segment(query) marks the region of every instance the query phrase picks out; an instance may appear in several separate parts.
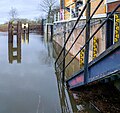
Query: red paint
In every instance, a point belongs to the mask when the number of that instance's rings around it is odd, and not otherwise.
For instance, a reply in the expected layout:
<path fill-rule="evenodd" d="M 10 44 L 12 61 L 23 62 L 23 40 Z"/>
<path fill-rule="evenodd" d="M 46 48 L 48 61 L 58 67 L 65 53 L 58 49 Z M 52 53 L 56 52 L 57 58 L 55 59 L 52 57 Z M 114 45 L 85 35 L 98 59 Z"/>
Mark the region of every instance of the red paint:
<path fill-rule="evenodd" d="M 81 75 L 77 77 L 73 79 L 73 80 L 69 82 L 70 86 L 73 86 L 78 84 L 79 83 L 85 82 L 84 81 L 84 77 L 85 76 Z"/>

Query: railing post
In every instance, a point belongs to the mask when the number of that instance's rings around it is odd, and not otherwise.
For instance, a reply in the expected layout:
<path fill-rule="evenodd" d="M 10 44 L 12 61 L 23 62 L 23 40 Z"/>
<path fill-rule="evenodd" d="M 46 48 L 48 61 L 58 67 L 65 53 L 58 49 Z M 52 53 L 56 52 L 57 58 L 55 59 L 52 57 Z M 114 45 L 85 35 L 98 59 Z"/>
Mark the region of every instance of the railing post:
<path fill-rule="evenodd" d="M 47 39 L 47 43 L 48 41 L 48 35 L 49 37 L 48 32 L 49 28 L 47 23 L 46 25 L 47 29 L 47 33 L 46 31 L 47 35 L 46 33 Z"/>
<path fill-rule="evenodd" d="M 50 25 L 51 34 L 51 38 L 50 41 L 53 41 L 53 25 Z"/>
<path fill-rule="evenodd" d="M 88 75 L 88 68 L 89 54 L 89 41 L 86 45 L 85 50 L 84 64 L 84 83 L 86 84 L 87 83 Z M 85 44 L 90 37 L 90 20 L 88 23 L 88 21 L 90 17 L 90 9 L 91 11 L 90 5 L 90 1 L 88 4 L 87 2 L 86 16 L 86 37 Z"/>
<path fill-rule="evenodd" d="M 64 45 L 63 49 L 64 47 L 63 54 L 63 66 L 62 79 L 63 84 L 64 84 L 65 78 L 65 61 L 66 49 L 66 43 L 65 45 L 66 37 L 66 23 L 64 23 L 64 39 L 63 40 L 64 42 L 63 47 Z"/>

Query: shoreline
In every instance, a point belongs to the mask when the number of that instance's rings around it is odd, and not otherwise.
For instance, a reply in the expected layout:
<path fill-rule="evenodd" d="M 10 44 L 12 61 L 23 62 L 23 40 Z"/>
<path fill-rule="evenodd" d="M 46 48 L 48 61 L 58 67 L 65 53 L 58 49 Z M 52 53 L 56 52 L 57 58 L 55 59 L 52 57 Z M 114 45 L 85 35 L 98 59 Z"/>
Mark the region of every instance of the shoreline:
<path fill-rule="evenodd" d="M 7 32 L 8 30 L 8 24 L 1 24 L 0 27 L 0 32 Z"/>

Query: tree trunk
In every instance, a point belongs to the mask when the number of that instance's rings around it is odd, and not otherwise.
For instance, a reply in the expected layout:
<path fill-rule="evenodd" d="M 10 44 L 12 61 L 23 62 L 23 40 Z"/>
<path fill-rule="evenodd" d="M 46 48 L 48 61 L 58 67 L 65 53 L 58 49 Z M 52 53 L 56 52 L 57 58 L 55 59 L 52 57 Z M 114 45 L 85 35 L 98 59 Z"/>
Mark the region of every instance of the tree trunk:
<path fill-rule="evenodd" d="M 50 23 L 50 15 L 51 11 L 51 7 L 50 5 L 48 14 L 48 18 L 47 22 Z"/>

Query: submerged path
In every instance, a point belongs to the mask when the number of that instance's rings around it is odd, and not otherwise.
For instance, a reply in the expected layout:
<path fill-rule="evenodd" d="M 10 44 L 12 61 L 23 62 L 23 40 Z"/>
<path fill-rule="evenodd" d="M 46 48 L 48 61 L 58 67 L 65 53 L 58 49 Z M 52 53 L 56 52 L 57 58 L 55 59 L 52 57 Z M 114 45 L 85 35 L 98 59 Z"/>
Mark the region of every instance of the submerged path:
<path fill-rule="evenodd" d="M 14 60 L 12 64 L 9 63 L 8 44 L 8 38 L 7 33 L 0 33 L 0 113 L 60 113 L 60 109 L 58 93 L 56 79 L 54 68 L 54 66 L 51 58 L 49 55 L 47 48 L 44 43 L 42 39 L 39 35 L 34 34 L 30 34 L 29 40 L 29 44 L 21 44 L 21 63 L 18 63 Z"/>

